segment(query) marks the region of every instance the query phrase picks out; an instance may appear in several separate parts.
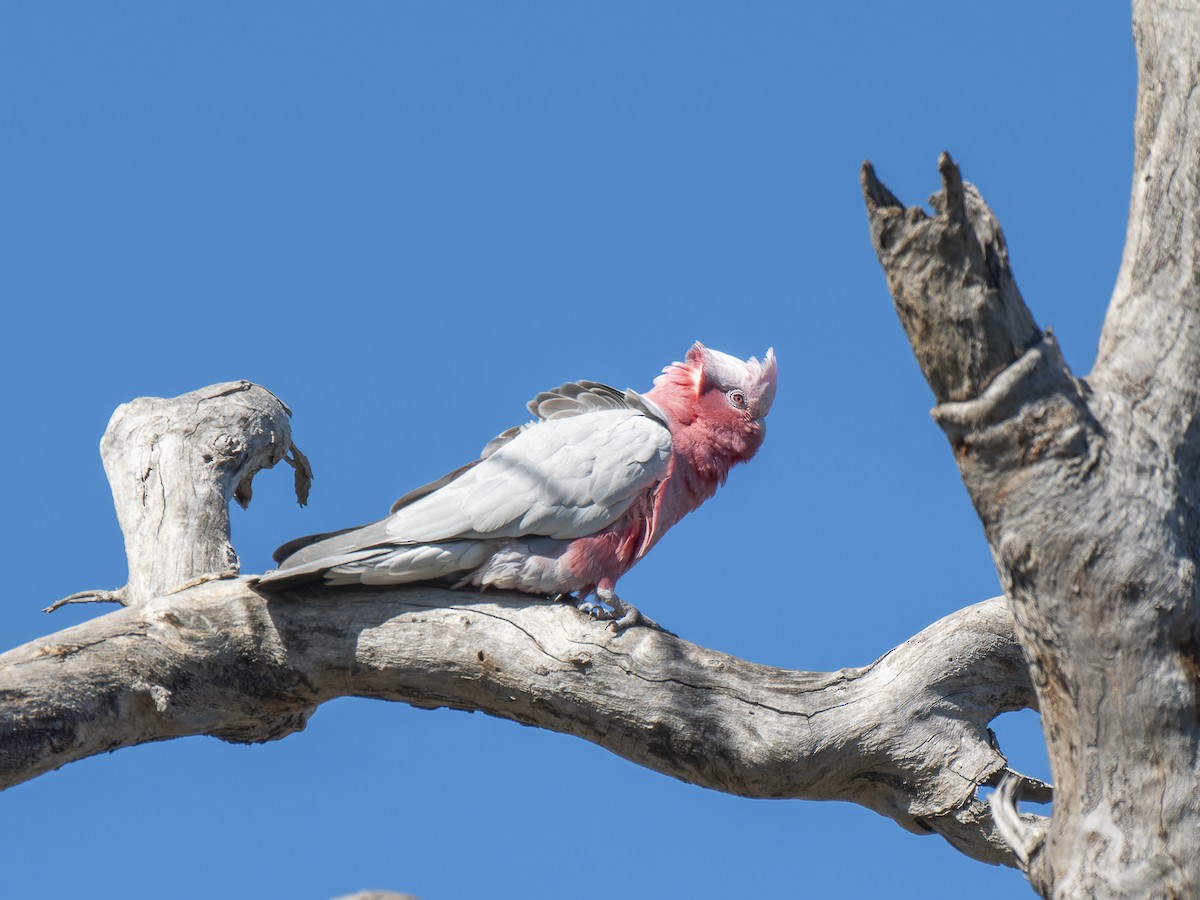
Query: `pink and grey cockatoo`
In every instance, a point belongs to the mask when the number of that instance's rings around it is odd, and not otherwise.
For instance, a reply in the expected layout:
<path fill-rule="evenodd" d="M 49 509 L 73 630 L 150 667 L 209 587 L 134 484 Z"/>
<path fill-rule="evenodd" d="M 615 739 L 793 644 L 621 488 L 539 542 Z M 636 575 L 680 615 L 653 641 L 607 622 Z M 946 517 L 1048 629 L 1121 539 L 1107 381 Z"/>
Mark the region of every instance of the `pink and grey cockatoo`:
<path fill-rule="evenodd" d="M 645 396 L 589 381 L 570 383 L 539 395 L 527 405 L 537 420 L 505 431 L 485 447 L 480 458 L 398 499 L 387 518 L 366 526 L 294 540 L 276 550 L 277 568 L 260 579 L 262 589 L 287 588 L 307 583 L 385 585 L 438 581 L 457 587 L 494 587 L 545 596 L 576 596 L 581 608 L 622 628 L 642 620 L 638 611 L 615 594 L 616 581 L 649 551 L 670 527 L 713 495 L 733 466 L 753 457 L 765 437 L 765 419 L 776 393 L 777 367 L 772 349 L 763 358 L 744 361 L 696 343 L 683 360 L 666 367 Z M 607 609 L 586 601 L 594 593 Z"/>

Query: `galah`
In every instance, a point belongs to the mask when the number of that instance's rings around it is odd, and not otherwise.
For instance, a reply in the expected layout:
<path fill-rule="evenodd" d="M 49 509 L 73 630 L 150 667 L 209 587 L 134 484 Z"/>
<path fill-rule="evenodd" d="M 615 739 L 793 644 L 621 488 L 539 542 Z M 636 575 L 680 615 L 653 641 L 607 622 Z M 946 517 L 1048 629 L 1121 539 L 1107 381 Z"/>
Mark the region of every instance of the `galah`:
<path fill-rule="evenodd" d="M 642 620 L 639 611 L 616 595 L 616 582 L 657 543 L 670 527 L 713 495 L 735 465 L 753 457 L 765 437 L 765 419 L 776 393 L 777 365 L 772 349 L 763 358 L 744 361 L 695 342 L 682 361 L 665 368 L 645 395 L 589 381 L 572 382 L 538 395 L 527 407 L 537 420 L 505 431 L 486 445 L 480 458 L 398 499 L 387 518 L 361 527 L 293 540 L 276 550 L 277 567 L 257 583 L 264 589 L 283 589 L 307 583 L 385 585 L 440 581 L 456 588 L 493 587 L 538 595 L 575 598 L 582 610 L 612 621 L 618 630 Z M 593 593 L 603 605 L 588 602 Z"/>

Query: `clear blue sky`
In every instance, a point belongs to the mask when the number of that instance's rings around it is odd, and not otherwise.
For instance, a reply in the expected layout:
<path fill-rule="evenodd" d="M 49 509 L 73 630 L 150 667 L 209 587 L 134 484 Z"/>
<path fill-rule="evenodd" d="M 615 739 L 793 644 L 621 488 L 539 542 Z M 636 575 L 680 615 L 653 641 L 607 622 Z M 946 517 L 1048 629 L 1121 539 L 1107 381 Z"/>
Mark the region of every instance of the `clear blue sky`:
<path fill-rule="evenodd" d="M 947 612 L 999 592 L 987 549 L 871 252 L 857 180 L 863 158 L 910 204 L 937 189 L 936 154 L 948 148 L 1002 219 L 1020 285 L 1041 326 L 1053 326 L 1076 372 L 1088 371 L 1121 251 L 1130 179 L 1135 68 L 1126 4 L 824 3 L 6 3 L 0 14 L 0 279 L 5 305 L 5 586 L 0 632 L 7 647 L 106 611 L 78 606 L 47 617 L 38 610 L 59 595 L 124 583 L 124 554 L 96 444 L 114 407 L 138 395 L 168 396 L 242 377 L 270 387 L 293 408 L 296 439 L 317 470 L 309 508 L 290 500 L 290 469 L 259 475 L 250 511 L 233 510 L 234 539 L 248 573 L 268 568 L 271 548 L 292 536 L 376 519 L 400 493 L 469 459 L 492 434 L 525 419 L 524 402 L 539 390 L 581 377 L 641 389 L 696 339 L 742 357 L 776 347 L 782 377 L 764 451 L 622 582 L 623 594 L 688 640 L 761 663 L 818 670 L 865 664 Z M 136 748 L 74 764 L 0 795 L 0 896 L 327 898 L 368 886 L 411 891 L 429 900 L 482 897 L 945 897 L 1020 897 L 1020 875 L 980 865 L 857 806 L 735 799 L 654 775 L 581 741 L 475 715 L 345 699 L 320 708 L 303 734 L 249 748 L 202 737 Z M 1032 713 L 996 725 L 1016 767 L 1047 775 Z"/>

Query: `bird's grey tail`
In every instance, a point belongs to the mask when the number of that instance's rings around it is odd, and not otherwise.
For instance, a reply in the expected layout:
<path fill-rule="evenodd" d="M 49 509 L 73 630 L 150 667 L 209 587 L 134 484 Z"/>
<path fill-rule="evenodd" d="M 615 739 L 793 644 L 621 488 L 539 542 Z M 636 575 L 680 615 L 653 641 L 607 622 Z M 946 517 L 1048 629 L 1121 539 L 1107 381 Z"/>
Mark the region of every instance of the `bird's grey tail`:
<path fill-rule="evenodd" d="M 251 586 L 257 589 L 260 588 L 266 591 L 286 590 L 303 586 L 318 584 L 323 580 L 324 570 L 308 572 L 295 572 L 277 569 L 268 572 L 251 581 Z"/>
<path fill-rule="evenodd" d="M 254 586 L 268 590 L 284 590 L 324 581 L 326 573 L 338 566 L 360 561 L 380 553 L 386 546 L 386 532 L 382 522 L 298 538 L 281 545 L 272 556 L 278 567 L 260 577 Z"/>
<path fill-rule="evenodd" d="M 287 542 L 277 548 L 272 554 L 272 558 L 277 565 L 283 564 L 289 558 L 296 554 L 301 550 L 313 544 L 358 530 L 367 526 L 355 526 L 331 532 L 314 534 L 297 538 Z"/>

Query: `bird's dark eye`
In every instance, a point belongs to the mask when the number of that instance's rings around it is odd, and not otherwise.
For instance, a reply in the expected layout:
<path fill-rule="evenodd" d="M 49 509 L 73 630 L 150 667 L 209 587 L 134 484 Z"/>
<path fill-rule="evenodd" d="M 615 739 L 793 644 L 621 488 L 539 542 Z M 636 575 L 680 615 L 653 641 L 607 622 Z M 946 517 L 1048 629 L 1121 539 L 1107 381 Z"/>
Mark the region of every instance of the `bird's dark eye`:
<path fill-rule="evenodd" d="M 738 409 L 744 410 L 747 406 L 747 398 L 745 392 L 739 389 L 735 389 L 728 392 L 727 397 L 731 405 Z"/>

